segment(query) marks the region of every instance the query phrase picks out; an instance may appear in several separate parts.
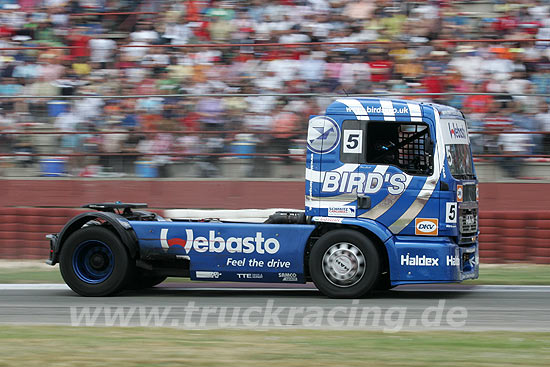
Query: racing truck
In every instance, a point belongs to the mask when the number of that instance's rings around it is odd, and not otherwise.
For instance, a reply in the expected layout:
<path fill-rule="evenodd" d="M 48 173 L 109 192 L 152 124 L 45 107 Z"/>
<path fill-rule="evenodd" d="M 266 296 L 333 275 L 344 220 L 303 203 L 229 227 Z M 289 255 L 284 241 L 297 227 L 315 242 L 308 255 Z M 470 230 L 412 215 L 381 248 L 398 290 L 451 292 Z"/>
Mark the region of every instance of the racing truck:
<path fill-rule="evenodd" d="M 71 219 L 58 234 L 48 235 L 50 246 L 49 265 L 59 264 L 62 277 L 71 289 L 82 296 L 105 296 L 115 294 L 125 289 L 137 289 L 155 286 L 169 277 L 188 277 L 192 280 L 283 283 L 304 283 L 312 281 L 324 295 L 334 298 L 355 298 L 404 284 L 457 282 L 478 277 L 478 187 L 464 115 L 457 109 L 443 105 L 391 99 L 346 97 L 333 101 L 322 115 L 309 117 L 305 171 L 305 210 L 185 210 L 170 216 L 143 210 L 146 205 L 116 202 L 84 205 L 90 210 Z"/>

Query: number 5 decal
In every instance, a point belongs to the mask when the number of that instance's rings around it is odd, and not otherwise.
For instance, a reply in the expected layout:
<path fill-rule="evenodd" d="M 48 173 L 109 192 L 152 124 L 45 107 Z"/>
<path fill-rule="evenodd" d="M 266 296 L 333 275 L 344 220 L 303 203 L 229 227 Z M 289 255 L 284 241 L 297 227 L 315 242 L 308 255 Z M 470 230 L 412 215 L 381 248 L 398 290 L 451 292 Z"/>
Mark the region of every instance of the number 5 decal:
<path fill-rule="evenodd" d="M 457 223 L 457 203 L 455 202 L 447 202 L 446 205 L 446 222 L 449 223 Z"/>
<path fill-rule="evenodd" d="M 343 153 L 350 153 L 361 154 L 363 145 L 362 142 L 362 130 L 344 130 L 343 135 L 344 146 L 343 149 Z"/>

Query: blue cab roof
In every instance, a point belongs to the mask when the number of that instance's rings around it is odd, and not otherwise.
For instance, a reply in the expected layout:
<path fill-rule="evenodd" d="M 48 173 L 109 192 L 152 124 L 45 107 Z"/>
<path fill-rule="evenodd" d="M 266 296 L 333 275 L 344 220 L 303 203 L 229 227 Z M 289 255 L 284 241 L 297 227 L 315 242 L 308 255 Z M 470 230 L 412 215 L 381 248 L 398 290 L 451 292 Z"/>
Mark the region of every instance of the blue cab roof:
<path fill-rule="evenodd" d="M 398 121 L 406 120 L 413 121 L 420 119 L 427 113 L 431 115 L 435 109 L 441 116 L 445 116 L 462 118 L 463 116 L 459 110 L 453 107 L 432 103 L 419 102 L 407 100 L 358 97 L 360 98 L 348 97 L 344 97 L 338 99 L 330 104 L 326 110 L 326 115 L 335 115 L 350 114 L 358 116 L 393 116 Z"/>

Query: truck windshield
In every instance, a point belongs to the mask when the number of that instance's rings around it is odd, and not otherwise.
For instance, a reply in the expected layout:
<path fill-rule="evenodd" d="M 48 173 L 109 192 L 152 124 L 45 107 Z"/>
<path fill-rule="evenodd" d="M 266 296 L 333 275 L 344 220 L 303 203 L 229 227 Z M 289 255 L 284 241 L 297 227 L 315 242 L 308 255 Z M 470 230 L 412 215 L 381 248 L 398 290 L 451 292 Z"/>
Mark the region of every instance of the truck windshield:
<path fill-rule="evenodd" d="M 442 118 L 441 121 L 443 137 L 442 137 L 445 145 L 446 157 L 451 174 L 456 178 L 461 179 L 475 178 L 473 170 L 473 163 L 471 155 L 470 145 L 466 122 L 460 118 Z"/>
<path fill-rule="evenodd" d="M 448 144 L 445 146 L 446 150 L 446 156 L 448 165 L 451 173 L 455 178 L 464 179 L 470 178 L 474 178 L 473 165 L 470 149 L 470 146 L 466 144 Z"/>

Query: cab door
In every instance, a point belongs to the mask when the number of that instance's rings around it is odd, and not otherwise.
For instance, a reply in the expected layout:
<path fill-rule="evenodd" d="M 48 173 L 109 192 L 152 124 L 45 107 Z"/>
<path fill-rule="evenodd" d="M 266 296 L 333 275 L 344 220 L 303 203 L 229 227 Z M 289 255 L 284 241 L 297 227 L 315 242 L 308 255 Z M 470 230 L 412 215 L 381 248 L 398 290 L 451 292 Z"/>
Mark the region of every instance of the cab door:
<path fill-rule="evenodd" d="M 378 118 L 374 116 L 368 121 L 344 121 L 342 127 L 341 160 L 358 163 L 357 170 L 349 175 L 346 191 L 357 193 L 357 217 L 375 220 L 383 224 L 396 234 L 415 234 L 416 230 L 415 217 L 422 212 L 433 191 L 426 192 L 426 183 L 433 170 L 433 146 L 429 124 L 420 122 L 385 121 L 383 115 Z M 431 213 L 421 226 L 426 234 L 431 227 L 431 234 L 437 234 L 439 205 L 435 204 L 428 209 Z"/>

